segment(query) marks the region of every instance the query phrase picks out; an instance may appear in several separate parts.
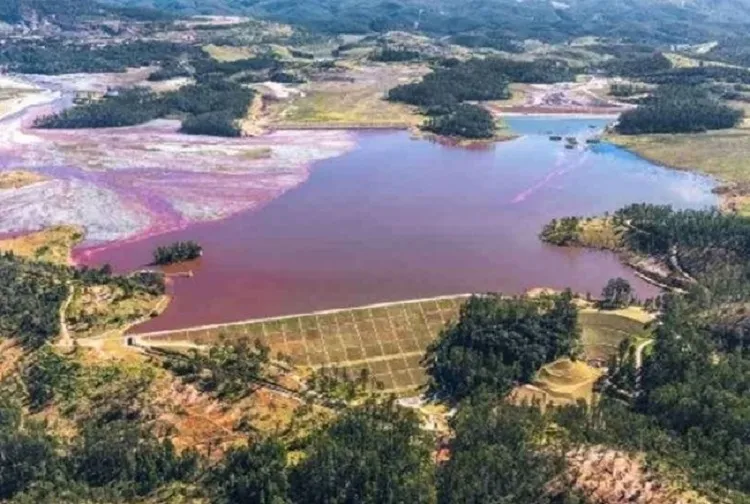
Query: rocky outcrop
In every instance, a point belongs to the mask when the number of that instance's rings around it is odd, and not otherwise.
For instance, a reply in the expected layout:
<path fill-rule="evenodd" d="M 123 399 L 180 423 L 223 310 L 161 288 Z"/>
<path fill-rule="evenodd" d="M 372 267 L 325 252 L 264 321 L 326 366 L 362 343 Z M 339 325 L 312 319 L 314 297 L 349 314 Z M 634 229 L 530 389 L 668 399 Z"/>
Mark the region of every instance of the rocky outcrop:
<path fill-rule="evenodd" d="M 642 457 L 631 455 L 624 452 L 600 446 L 589 446 L 576 449 L 567 454 L 569 468 L 567 476 L 570 484 L 592 504 L 708 504 L 708 500 L 674 482 L 654 473 L 646 468 Z"/>

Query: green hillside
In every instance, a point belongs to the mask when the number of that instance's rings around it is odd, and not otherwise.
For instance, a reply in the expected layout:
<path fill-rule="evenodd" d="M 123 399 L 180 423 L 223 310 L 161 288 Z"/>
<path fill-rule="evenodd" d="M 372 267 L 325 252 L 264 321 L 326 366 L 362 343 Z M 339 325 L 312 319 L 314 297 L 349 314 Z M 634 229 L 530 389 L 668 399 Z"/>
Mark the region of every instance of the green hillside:
<path fill-rule="evenodd" d="M 154 7 L 185 15 L 202 14 L 244 14 L 301 25 L 312 29 L 336 33 L 361 33 L 375 31 L 417 29 L 431 34 L 487 37 L 494 39 L 508 37 L 519 39 L 532 38 L 556 41 L 587 35 L 628 38 L 633 40 L 678 43 L 720 38 L 730 32 L 742 33 L 750 22 L 750 5 L 744 0 L 677 2 L 653 0 L 609 0 L 602 2 L 587 0 L 552 1 L 542 0 L 471 0 L 467 1 L 445 0 L 213 0 L 106 0 L 115 5 Z"/>

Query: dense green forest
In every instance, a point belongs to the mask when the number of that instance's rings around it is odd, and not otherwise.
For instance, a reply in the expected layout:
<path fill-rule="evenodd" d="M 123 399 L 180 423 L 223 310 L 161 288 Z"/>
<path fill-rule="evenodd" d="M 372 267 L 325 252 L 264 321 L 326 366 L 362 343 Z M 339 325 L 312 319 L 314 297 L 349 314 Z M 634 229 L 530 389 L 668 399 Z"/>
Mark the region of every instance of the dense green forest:
<path fill-rule="evenodd" d="M 666 261 L 673 255 L 682 270 L 695 279 L 685 294 L 667 294 L 655 300 L 655 304 L 661 311 L 656 329 L 653 351 L 646 356 L 642 370 L 636 370 L 626 347 L 610 367 L 607 391 L 631 398 L 625 408 L 619 402 L 603 401 L 591 419 L 579 433 L 588 442 L 613 442 L 643 449 L 687 471 L 697 480 L 708 481 L 746 494 L 750 493 L 750 481 L 746 468 L 750 460 L 746 413 L 750 407 L 750 397 L 747 392 L 750 381 L 750 340 L 747 336 L 748 319 L 746 308 L 750 295 L 750 270 L 748 266 L 750 246 L 750 220 L 713 209 L 676 211 L 667 206 L 636 204 L 621 209 L 611 217 L 622 233 L 623 247 L 642 256 L 649 256 Z M 612 408 L 622 409 L 618 417 L 632 423 L 632 427 L 612 425 Z M 563 227 L 573 228 L 579 219 L 567 218 Z M 736 495 L 736 502 L 746 502 L 741 495 Z"/>
<path fill-rule="evenodd" d="M 185 86 L 176 91 L 158 94 L 144 88 L 127 89 L 93 102 L 73 107 L 56 114 L 38 118 L 33 125 L 39 128 L 93 128 L 130 126 L 144 123 L 154 119 L 172 116 L 183 118 L 182 131 L 189 134 L 201 134 L 221 136 L 239 136 L 241 132 L 236 124 L 236 120 L 244 117 L 253 98 L 255 92 L 241 85 L 218 78 L 204 79 L 199 83 Z"/>
<path fill-rule="evenodd" d="M 702 89 L 686 86 L 662 86 L 654 92 L 635 109 L 623 113 L 616 126 L 617 132 L 624 134 L 701 132 L 709 130 L 732 128 L 740 122 L 743 116 L 743 111 L 725 105 Z"/>
<path fill-rule="evenodd" d="M 725 66 L 705 65 L 705 66 L 677 68 L 641 74 L 641 80 L 653 84 L 697 85 L 710 83 L 716 81 L 734 83 L 750 84 L 750 70 Z"/>
<path fill-rule="evenodd" d="M 203 252 L 202 247 L 197 243 L 193 241 L 178 241 L 166 246 L 159 246 L 153 253 L 153 264 L 158 265 L 165 265 L 193 260 L 201 256 Z"/>
<path fill-rule="evenodd" d="M 396 62 L 413 61 L 421 59 L 422 55 L 419 51 L 401 48 L 396 48 L 386 47 L 376 51 L 370 56 L 370 60 L 382 62 Z"/>
<path fill-rule="evenodd" d="M 603 70 L 612 75 L 628 77 L 639 77 L 672 69 L 672 62 L 660 52 L 643 55 L 629 51 L 624 54 L 619 55 L 615 53 L 615 58 L 603 64 Z"/>
<path fill-rule="evenodd" d="M 635 96 L 636 95 L 640 95 L 648 92 L 649 88 L 645 86 L 641 85 L 631 84 L 616 84 L 618 83 L 610 85 L 610 93 L 609 94 L 613 96 L 622 98 Z"/>
<path fill-rule="evenodd" d="M 537 408 L 508 406 L 490 397 L 473 399 L 460 407 L 453 426 L 457 434 L 447 447 L 452 455 L 447 463 L 436 465 L 432 454 L 437 440 L 423 428 L 416 412 L 397 406 L 393 400 L 369 401 L 350 408 L 309 432 L 293 445 L 299 461 L 290 464 L 290 446 L 279 436 L 252 435 L 249 445 L 232 447 L 217 461 L 189 449 L 178 454 L 170 442 L 160 440 L 142 418 L 120 419 L 96 415 L 78 419 L 80 435 L 67 440 L 46 432 L 42 423 L 22 420 L 21 404 L 8 394 L 0 398 L 0 500 L 15 503 L 149 502 L 164 487 L 173 498 L 227 504 L 254 502 L 274 504 L 341 504 L 507 502 L 530 504 L 561 502 L 568 489 L 562 486 L 551 493 L 546 484 L 563 473 L 564 463 L 560 449 L 536 451 L 540 436 L 550 423 Z M 72 370 L 53 368 L 58 379 Z"/>
<path fill-rule="evenodd" d="M 429 392 L 442 400 L 458 401 L 483 388 L 506 395 L 516 383 L 528 383 L 541 366 L 563 356 L 576 354 L 580 334 L 577 324 L 577 313 L 570 290 L 558 295 L 542 295 L 537 298 L 510 298 L 491 295 L 470 298 L 462 307 L 458 321 L 446 327 L 435 342 L 428 348 L 425 361 L 430 379 Z"/>
<path fill-rule="evenodd" d="M 0 258 L 0 292 L 0 297 L 4 300 L 0 305 L 0 333 L 15 337 L 25 346 L 36 348 L 59 334 L 59 310 L 68 295 L 68 289 L 65 283 L 71 276 L 71 272 L 66 268 L 44 263 L 30 262 L 15 257 L 11 254 L 2 254 Z"/>
<path fill-rule="evenodd" d="M 0 66 L 5 66 L 11 71 L 19 73 L 46 74 L 111 72 L 122 72 L 129 68 L 171 62 L 183 57 L 206 58 L 199 47 L 162 41 L 135 41 L 127 43 L 105 45 L 101 47 L 87 44 L 73 44 L 62 40 L 46 39 L 42 41 L 28 40 L 0 45 Z"/>
<path fill-rule="evenodd" d="M 473 139 L 488 139 L 493 138 L 496 130 L 496 125 L 495 120 L 490 112 L 480 106 L 465 104 L 459 104 L 448 109 L 449 111 L 431 118 L 422 126 L 424 130 L 443 136 L 449 136 Z"/>
<path fill-rule="evenodd" d="M 388 99 L 424 107 L 445 106 L 467 101 L 500 100 L 510 98 L 507 86 L 509 82 L 533 83 L 550 83 L 574 80 L 574 72 L 563 62 L 548 60 L 539 60 L 532 62 L 520 62 L 496 58 L 482 59 L 473 59 L 453 65 L 448 68 L 438 68 L 432 73 L 426 76 L 418 83 L 402 85 L 389 91 Z"/>

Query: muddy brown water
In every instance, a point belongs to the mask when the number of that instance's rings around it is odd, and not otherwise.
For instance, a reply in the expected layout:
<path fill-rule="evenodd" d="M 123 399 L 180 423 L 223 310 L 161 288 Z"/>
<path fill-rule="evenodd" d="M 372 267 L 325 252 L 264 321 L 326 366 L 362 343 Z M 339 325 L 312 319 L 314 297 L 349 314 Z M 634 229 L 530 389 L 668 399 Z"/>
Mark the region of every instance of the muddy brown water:
<path fill-rule="evenodd" d="M 496 291 L 515 294 L 539 285 L 598 294 L 608 279 L 619 275 L 629 280 L 643 298 L 657 293 L 655 288 L 640 280 L 611 253 L 560 248 L 544 244 L 537 238 L 542 226 L 552 218 L 570 215 L 596 215 L 635 202 L 667 203 L 682 208 L 698 208 L 717 203 L 710 180 L 658 167 L 612 145 L 600 144 L 585 149 L 583 140 L 604 126 L 603 120 L 513 118 L 509 121 L 522 138 L 483 149 L 465 149 L 410 139 L 406 132 L 358 132 L 358 147 L 352 153 L 315 164 L 309 180 L 261 209 L 133 243 L 116 244 L 88 256 L 91 264 L 111 263 L 122 272 L 146 265 L 155 246 L 190 238 L 204 245 L 204 258 L 189 266 L 195 273 L 192 278 L 176 277 L 172 289 L 176 296 L 164 314 L 134 329 L 138 333 L 398 300 L 459 293 Z M 549 134 L 580 137 L 582 146 L 572 150 L 548 139 Z"/>

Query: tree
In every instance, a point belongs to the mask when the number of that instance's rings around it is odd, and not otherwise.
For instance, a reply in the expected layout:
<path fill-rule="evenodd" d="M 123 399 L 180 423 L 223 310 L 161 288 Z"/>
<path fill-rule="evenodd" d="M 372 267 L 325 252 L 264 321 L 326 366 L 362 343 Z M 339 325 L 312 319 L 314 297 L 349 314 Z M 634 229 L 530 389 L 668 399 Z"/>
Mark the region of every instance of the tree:
<path fill-rule="evenodd" d="M 494 119 L 488 111 L 481 107 L 474 105 L 461 104 L 455 107 L 448 113 L 431 118 L 427 122 L 423 127 L 426 130 L 440 135 L 449 136 L 455 136 L 464 138 L 481 139 L 491 138 L 495 135 L 496 127 Z"/>
<path fill-rule="evenodd" d="M 196 259 L 202 255 L 203 251 L 200 245 L 193 241 L 178 241 L 166 246 L 157 247 L 153 254 L 153 264 L 160 265 L 166 265 Z"/>
<path fill-rule="evenodd" d="M 17 493 L 25 490 L 34 482 L 53 477 L 61 468 L 60 459 L 56 452 L 57 447 L 54 439 L 46 434 L 43 426 L 31 422 L 22 429 L 20 419 L 20 409 L 7 404 L 0 404 L 0 418 L 8 419 L 17 417 L 18 421 L 3 423 L 0 427 L 0 499 L 4 502 L 12 497 Z"/>
<path fill-rule="evenodd" d="M 602 294 L 602 299 L 599 304 L 602 309 L 617 309 L 624 308 L 630 305 L 633 300 L 633 290 L 629 282 L 621 277 L 617 277 L 609 280 L 603 289 Z"/>
<path fill-rule="evenodd" d="M 418 416 L 412 411 L 401 408 L 392 402 L 382 403 L 369 402 L 364 405 L 347 410 L 327 428 L 313 434 L 302 461 L 291 472 L 292 493 L 294 502 L 301 504 L 392 504 L 403 503 L 426 504 L 435 502 L 434 477 L 434 464 L 431 458 L 432 440 L 422 431 Z"/>
<path fill-rule="evenodd" d="M 564 469 L 564 458 L 561 452 L 550 446 L 539 446 L 547 426 L 545 418 L 537 406 L 514 406 L 492 396 L 475 396 L 461 406 L 452 424 L 456 434 L 449 444 L 450 459 L 438 470 L 438 504 L 485 503 L 541 504 L 552 502 L 547 485 Z"/>
<path fill-rule="evenodd" d="M 195 451 L 187 450 L 181 454 L 177 453 L 169 439 L 161 441 L 149 430 L 127 421 L 117 421 L 103 425 L 87 424 L 69 454 L 69 462 L 74 479 L 83 482 L 92 487 L 101 487 L 123 485 L 134 495 L 146 495 L 165 483 L 175 481 L 188 481 L 194 477 L 198 468 L 199 459 Z"/>
<path fill-rule="evenodd" d="M 286 473 L 287 452 L 285 447 L 277 440 L 269 439 L 255 442 L 251 441 L 248 447 L 231 448 L 217 467 L 212 470 L 209 476 L 209 484 L 213 497 L 212 501 L 216 504 L 289 504 L 289 486 Z"/>
<path fill-rule="evenodd" d="M 461 308 L 459 319 L 443 330 L 437 340 L 428 348 L 425 360 L 430 380 L 429 391 L 437 397 L 457 402 L 484 387 L 503 396 L 518 382 L 528 383 L 541 366 L 558 358 L 575 352 L 579 337 L 576 308 L 572 301 L 572 292 L 566 291 L 555 295 L 545 294 L 535 298 L 525 297 L 508 298 L 497 295 L 472 296 Z"/>
<path fill-rule="evenodd" d="M 175 354 L 166 358 L 164 362 L 165 367 L 188 382 L 193 383 L 202 391 L 212 393 L 218 398 L 228 401 L 237 400 L 250 394 L 259 381 L 266 375 L 269 358 L 270 348 L 257 341 L 250 345 L 245 339 L 235 342 L 212 345 L 206 353 L 193 349 L 187 355 Z"/>
<path fill-rule="evenodd" d="M 659 88 L 646 102 L 622 114 L 616 128 L 617 132 L 628 135 L 652 133 L 686 133 L 731 128 L 737 125 L 744 116 L 743 111 L 728 106 L 707 94 L 705 90 L 690 86 L 676 85 L 668 85 Z"/>

